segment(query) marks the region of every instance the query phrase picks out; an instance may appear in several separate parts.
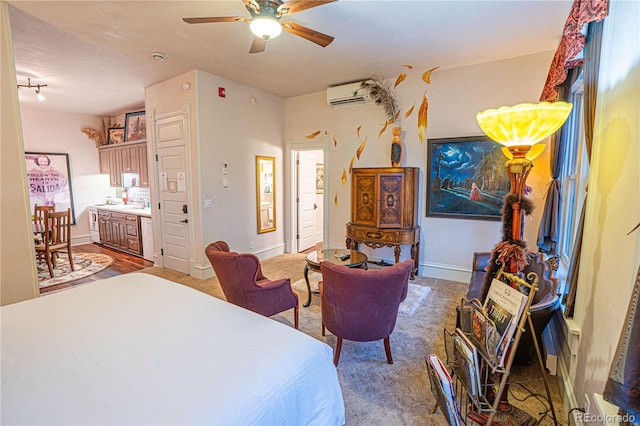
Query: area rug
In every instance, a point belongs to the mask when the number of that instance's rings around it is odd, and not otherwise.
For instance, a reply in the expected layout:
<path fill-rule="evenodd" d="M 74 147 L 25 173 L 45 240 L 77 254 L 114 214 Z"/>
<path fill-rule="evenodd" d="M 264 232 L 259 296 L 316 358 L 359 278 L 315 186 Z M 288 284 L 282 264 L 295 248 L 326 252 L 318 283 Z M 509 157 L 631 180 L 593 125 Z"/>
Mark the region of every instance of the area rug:
<path fill-rule="evenodd" d="M 46 262 L 42 261 L 37 261 L 39 287 L 42 288 L 65 283 L 87 277 L 103 270 L 110 266 L 116 260 L 112 257 L 104 254 L 94 253 L 73 254 L 74 271 L 71 270 L 67 254 L 62 252 L 58 257 L 54 271 L 54 277 L 51 278 Z"/>
<path fill-rule="evenodd" d="M 425 285 L 409 282 L 408 286 L 407 297 L 400 305 L 398 313 L 401 316 L 411 317 L 420 305 L 431 291 L 431 288 Z M 311 272 L 309 275 L 309 281 L 312 292 L 317 292 L 318 283 L 321 278 L 321 273 Z M 306 282 L 304 278 L 292 284 L 293 289 L 299 292 L 306 293 Z M 320 296 L 316 293 L 313 293 L 312 298 Z"/>

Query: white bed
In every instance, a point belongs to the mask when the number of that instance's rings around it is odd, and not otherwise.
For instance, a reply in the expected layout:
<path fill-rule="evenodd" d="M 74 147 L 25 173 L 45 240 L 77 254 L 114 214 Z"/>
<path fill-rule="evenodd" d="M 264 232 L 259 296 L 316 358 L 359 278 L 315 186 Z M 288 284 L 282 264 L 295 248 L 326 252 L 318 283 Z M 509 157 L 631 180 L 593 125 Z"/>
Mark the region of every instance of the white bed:
<path fill-rule="evenodd" d="M 1 424 L 63 424 L 156 425 L 160 424 L 255 425 L 344 425 L 344 402 L 329 346 L 286 325 L 250 312 L 187 287 L 148 274 L 134 273 L 112 278 L 36 299 L 3 307 L 1 311 Z"/>

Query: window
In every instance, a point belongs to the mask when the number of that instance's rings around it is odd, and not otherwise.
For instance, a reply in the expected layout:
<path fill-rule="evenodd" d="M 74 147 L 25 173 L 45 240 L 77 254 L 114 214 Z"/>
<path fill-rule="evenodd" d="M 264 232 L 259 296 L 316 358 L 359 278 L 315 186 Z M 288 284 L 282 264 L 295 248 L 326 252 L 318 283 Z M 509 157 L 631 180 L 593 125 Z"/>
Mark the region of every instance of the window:
<path fill-rule="evenodd" d="M 563 167 L 560 178 L 562 191 L 559 245 L 559 252 L 562 269 L 566 272 L 569 266 L 572 251 L 576 238 L 576 232 L 583 204 L 585 198 L 589 172 L 589 163 L 586 152 L 583 121 L 583 81 L 581 75 L 573 85 L 569 102 L 573 103 L 573 109 L 567 121 L 567 132 L 564 147 L 564 158 Z M 565 288 L 563 292 L 567 292 L 569 288 Z"/>

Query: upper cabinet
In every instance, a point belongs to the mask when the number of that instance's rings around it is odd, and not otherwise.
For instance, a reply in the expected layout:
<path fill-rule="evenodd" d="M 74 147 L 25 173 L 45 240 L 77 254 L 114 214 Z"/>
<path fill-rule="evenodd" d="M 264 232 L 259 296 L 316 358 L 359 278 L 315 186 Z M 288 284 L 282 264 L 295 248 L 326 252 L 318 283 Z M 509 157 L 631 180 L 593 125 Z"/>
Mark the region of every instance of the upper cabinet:
<path fill-rule="evenodd" d="M 110 174 L 110 186 L 114 187 L 118 187 L 122 186 L 122 173 L 139 173 L 139 183 L 141 187 L 149 187 L 147 156 L 147 146 L 146 142 L 126 142 L 120 144 L 103 146 L 99 148 L 99 156 L 100 172 Z"/>

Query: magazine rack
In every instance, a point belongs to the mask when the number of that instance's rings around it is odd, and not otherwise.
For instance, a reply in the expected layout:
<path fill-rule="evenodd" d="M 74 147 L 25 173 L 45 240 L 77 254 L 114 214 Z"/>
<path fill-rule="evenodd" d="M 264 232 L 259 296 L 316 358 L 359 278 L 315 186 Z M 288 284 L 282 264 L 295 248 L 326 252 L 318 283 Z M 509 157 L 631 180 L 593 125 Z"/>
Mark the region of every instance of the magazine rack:
<path fill-rule="evenodd" d="M 451 367 L 456 395 L 465 395 L 470 403 L 455 403 L 459 417 L 456 423 L 466 424 L 467 418 L 481 425 L 490 425 L 494 422 L 502 424 L 501 417 L 495 418 L 505 412 L 500 405 L 503 393 L 508 389 L 508 382 L 511 368 L 521 336 L 527 326 L 532 336 L 536 336 L 529 310 L 537 289 L 538 275 L 532 272 L 526 275 L 526 280 L 517 275 L 504 271 L 501 266 L 495 278 L 509 285 L 524 294 L 524 305 L 512 335 L 501 341 L 496 325 L 487 315 L 479 301 L 468 301 L 463 299 L 460 308 L 460 327 L 451 333 L 445 329 L 446 366 Z M 558 425 L 545 369 L 537 339 L 533 341 L 554 424 Z M 509 419 L 516 424 L 526 424 L 532 417 L 515 407 L 510 407 L 512 414 L 519 411 L 527 420 Z M 464 347 L 471 347 L 471 355 L 460 348 Z M 449 416 L 445 416 L 451 426 L 456 426 L 450 421 Z M 498 383 L 492 378 L 500 376 Z M 473 359 L 477 359 L 477 365 L 473 365 Z M 435 405 L 432 414 L 439 405 Z M 460 342 L 466 341 L 466 346 Z"/>

